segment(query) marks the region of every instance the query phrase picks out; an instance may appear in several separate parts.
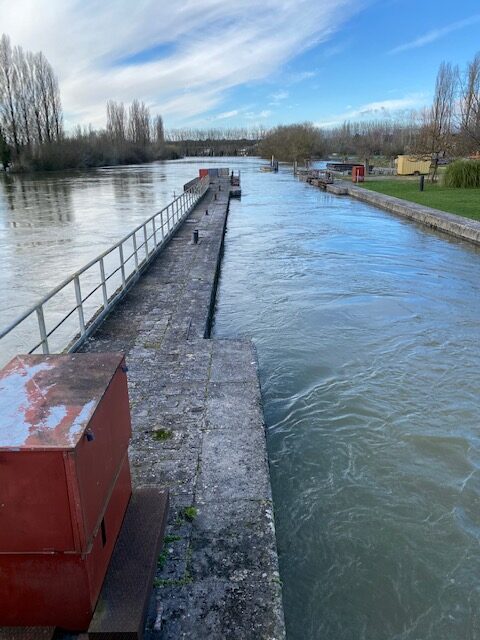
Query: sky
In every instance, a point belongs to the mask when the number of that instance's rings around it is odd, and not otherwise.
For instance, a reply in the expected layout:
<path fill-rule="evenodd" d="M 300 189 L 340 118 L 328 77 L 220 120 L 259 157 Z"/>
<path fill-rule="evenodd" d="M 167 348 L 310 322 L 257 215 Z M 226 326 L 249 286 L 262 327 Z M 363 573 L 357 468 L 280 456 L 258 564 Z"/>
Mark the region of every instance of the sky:
<path fill-rule="evenodd" d="M 153 114 L 162 114 L 166 128 L 255 127 L 307 121 L 327 127 L 351 120 L 398 117 L 412 109 L 420 109 L 431 101 L 438 68 L 443 59 L 463 67 L 480 49 L 480 0 L 234 0 L 128 0 L 0 0 L 0 32 L 9 35 L 13 44 L 45 53 L 58 75 L 67 128 L 79 125 L 105 126 L 105 103 L 109 99 L 130 103 L 135 97 L 147 103 Z"/>

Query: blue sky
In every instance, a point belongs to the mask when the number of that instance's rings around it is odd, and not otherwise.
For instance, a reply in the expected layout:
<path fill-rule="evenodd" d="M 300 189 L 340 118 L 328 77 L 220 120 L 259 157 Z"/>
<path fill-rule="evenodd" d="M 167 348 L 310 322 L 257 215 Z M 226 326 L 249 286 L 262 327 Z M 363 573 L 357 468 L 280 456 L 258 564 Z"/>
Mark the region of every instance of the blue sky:
<path fill-rule="evenodd" d="M 443 59 L 463 66 L 480 48 L 480 2 L 476 0 L 354 0 L 240 0 L 229 4 L 222 0 L 180 0 L 167 4 L 156 0 L 15 0 L 0 0 L 1 30 L 10 35 L 12 42 L 31 50 L 43 50 L 58 73 L 67 125 L 82 124 L 105 125 L 105 103 L 109 98 L 129 102 L 135 97 L 145 101 L 154 113 L 162 113 L 167 127 L 207 127 L 266 126 L 307 120 L 326 126 L 350 120 L 398 116 L 411 109 L 419 109 L 430 102 L 439 64 Z"/>

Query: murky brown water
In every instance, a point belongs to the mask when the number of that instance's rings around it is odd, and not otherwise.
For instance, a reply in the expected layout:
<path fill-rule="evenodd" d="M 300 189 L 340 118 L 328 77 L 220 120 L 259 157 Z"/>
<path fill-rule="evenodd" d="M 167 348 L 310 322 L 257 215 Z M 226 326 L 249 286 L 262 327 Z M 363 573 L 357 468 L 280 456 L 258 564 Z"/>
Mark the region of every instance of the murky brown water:
<path fill-rule="evenodd" d="M 479 251 L 354 200 L 333 197 L 294 180 L 285 172 L 278 175 L 254 173 L 244 176 L 242 201 L 231 206 L 215 324 L 215 336 L 251 336 L 257 345 L 264 398 L 288 636 L 290 640 L 467 640 L 480 638 L 480 271 Z"/>
<path fill-rule="evenodd" d="M 480 638 L 480 380 L 480 254 L 472 248 L 355 201 L 332 197 L 294 180 L 286 170 L 277 175 L 259 173 L 257 160 L 221 160 L 212 164 L 242 167 L 242 200 L 231 205 L 215 328 L 216 336 L 251 336 L 257 345 L 260 361 L 288 634 L 291 640 L 469 640 Z M 48 290 L 166 204 L 206 161 L 198 160 L 42 176 L 11 177 L 0 181 L 0 326 L 7 323 Z M 0 355 L 5 360 L 19 345 L 3 343 Z"/>
<path fill-rule="evenodd" d="M 215 160 L 207 158 L 74 172 L 61 172 L 42 174 L 0 176 L 0 308 L 0 329 L 6 326 L 68 276 L 87 263 L 167 204 L 183 191 L 183 185 L 198 174 L 198 168 L 204 166 L 230 165 L 229 159 Z M 35 314 L 25 324 L 0 342 L 0 366 L 17 352 L 25 352 L 37 342 L 38 330 Z M 45 312 L 48 317 L 47 330 L 52 327 L 74 303 L 73 290 L 71 286 L 69 291 L 48 303 Z M 71 326 L 65 325 L 66 336 L 60 332 L 58 345 L 53 342 L 53 349 L 63 347 L 78 329 L 72 318 Z"/>

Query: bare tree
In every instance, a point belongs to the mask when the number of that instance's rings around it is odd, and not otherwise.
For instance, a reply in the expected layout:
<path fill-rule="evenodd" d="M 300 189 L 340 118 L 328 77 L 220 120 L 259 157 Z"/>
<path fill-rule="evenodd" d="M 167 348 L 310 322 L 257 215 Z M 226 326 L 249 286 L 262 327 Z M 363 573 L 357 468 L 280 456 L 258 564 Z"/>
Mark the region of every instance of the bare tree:
<path fill-rule="evenodd" d="M 135 100 L 131 104 L 129 111 L 128 126 L 128 136 L 130 141 L 141 148 L 145 148 L 151 141 L 151 119 L 149 110 L 145 103 Z"/>
<path fill-rule="evenodd" d="M 112 100 L 107 102 L 107 132 L 111 139 L 121 148 L 125 143 L 127 138 L 127 115 L 124 103 L 122 102 L 118 103 Z"/>
<path fill-rule="evenodd" d="M 460 109 L 460 133 L 464 150 L 468 153 L 479 150 L 480 144 L 480 52 L 478 52 L 472 61 L 468 63 L 467 69 L 461 84 Z"/>
<path fill-rule="evenodd" d="M 153 127 L 154 133 L 154 138 L 156 143 L 159 147 L 163 145 L 165 141 L 164 127 L 163 123 L 163 119 L 161 115 L 157 115 L 154 119 Z"/>
<path fill-rule="evenodd" d="M 15 95 L 15 71 L 13 61 L 12 50 L 10 40 L 4 33 L 0 39 L 0 107 L 4 131 L 6 135 L 11 137 L 17 154 L 19 153 L 20 149 L 18 118 Z"/>
<path fill-rule="evenodd" d="M 429 179 L 434 183 L 437 175 L 439 159 L 452 151 L 453 145 L 453 122 L 458 75 L 458 70 L 448 63 L 443 62 L 440 66 L 437 76 L 433 103 L 431 107 L 423 112 L 422 119 L 415 151 L 418 156 L 430 157 L 432 161 L 432 168 Z"/>
<path fill-rule="evenodd" d="M 15 84 L 17 104 L 22 143 L 30 150 L 35 139 L 34 116 L 34 111 L 33 107 L 34 99 L 34 81 L 31 68 L 26 55 L 21 47 L 15 47 L 13 51 L 13 57 L 15 72 Z"/>
<path fill-rule="evenodd" d="M 260 153 L 265 157 L 269 157 L 273 155 L 280 160 L 293 162 L 294 161 L 308 160 L 317 155 L 322 155 L 322 150 L 324 142 L 321 130 L 310 123 L 302 123 L 304 124 L 284 125 L 276 127 L 269 132 L 260 143 Z"/>

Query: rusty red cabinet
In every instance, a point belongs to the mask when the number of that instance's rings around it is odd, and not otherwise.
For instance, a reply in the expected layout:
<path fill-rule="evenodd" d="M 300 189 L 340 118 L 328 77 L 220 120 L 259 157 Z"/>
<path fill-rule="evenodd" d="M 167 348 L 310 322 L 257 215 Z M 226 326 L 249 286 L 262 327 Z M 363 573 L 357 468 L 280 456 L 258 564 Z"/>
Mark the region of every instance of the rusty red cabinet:
<path fill-rule="evenodd" d="M 66 629 L 81 630 L 88 627 L 131 494 L 128 448 L 131 429 L 125 361 L 121 354 L 73 354 L 46 356 L 35 355 L 17 356 L 0 373 L 0 626 L 58 626 Z"/>

